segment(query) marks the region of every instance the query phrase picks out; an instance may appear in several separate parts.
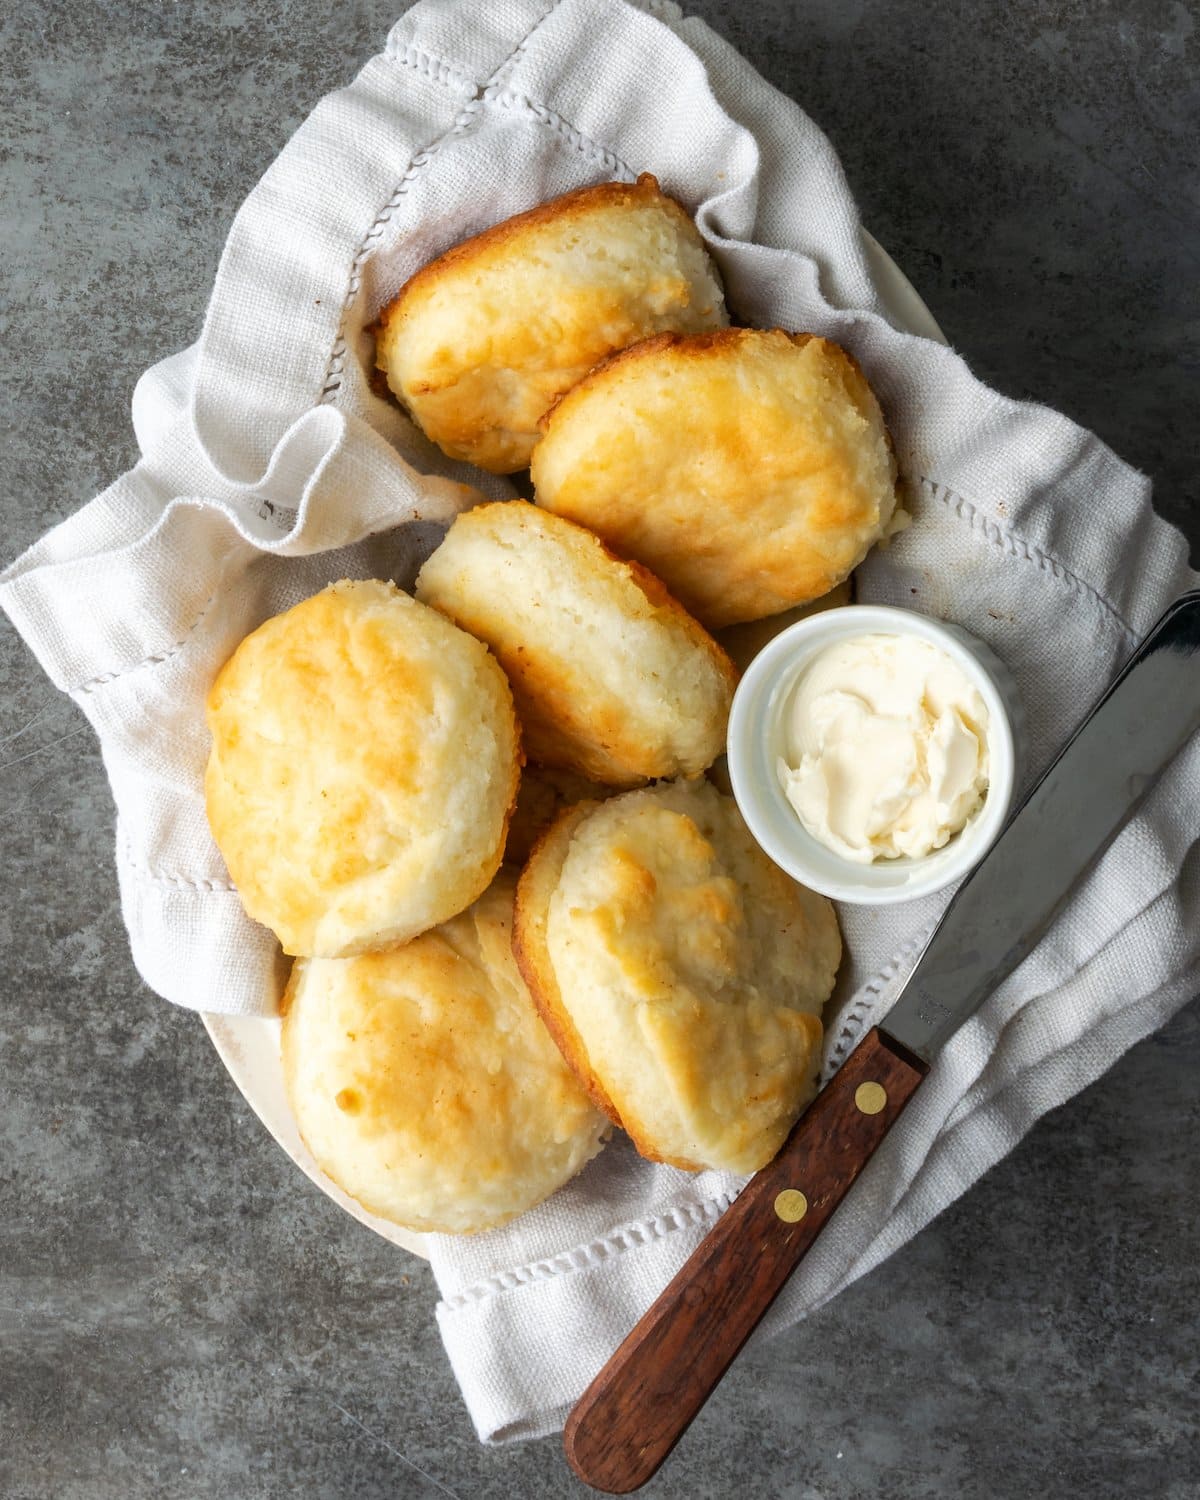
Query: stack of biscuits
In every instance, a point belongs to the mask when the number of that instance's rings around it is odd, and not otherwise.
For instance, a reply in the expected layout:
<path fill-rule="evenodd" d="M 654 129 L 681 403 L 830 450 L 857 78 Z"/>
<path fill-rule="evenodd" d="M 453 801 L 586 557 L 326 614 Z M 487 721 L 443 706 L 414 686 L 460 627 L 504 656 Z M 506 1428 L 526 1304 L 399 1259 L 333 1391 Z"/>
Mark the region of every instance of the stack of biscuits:
<path fill-rule="evenodd" d="M 779 624 L 835 592 L 894 518 L 896 470 L 882 414 L 861 370 L 836 344 L 798 332 L 730 327 L 719 274 L 687 212 L 646 176 L 569 193 L 455 247 L 416 274 L 382 313 L 376 358 L 397 401 L 445 452 L 497 473 L 530 467 L 534 499 L 484 503 L 458 517 L 420 572 L 413 597 L 383 580 L 340 581 L 252 632 L 221 670 L 208 697 L 207 817 L 249 916 L 270 927 L 294 962 L 282 1005 L 284 1078 L 301 1133 L 323 1171 L 372 1212 L 412 1229 L 468 1233 L 502 1224 L 566 1183 L 620 1126 L 645 1157 L 687 1169 L 756 1170 L 772 1158 L 815 1090 L 822 1020 L 842 952 L 831 904 L 792 882 L 760 852 L 712 770 L 722 752 L 737 668 Z"/>

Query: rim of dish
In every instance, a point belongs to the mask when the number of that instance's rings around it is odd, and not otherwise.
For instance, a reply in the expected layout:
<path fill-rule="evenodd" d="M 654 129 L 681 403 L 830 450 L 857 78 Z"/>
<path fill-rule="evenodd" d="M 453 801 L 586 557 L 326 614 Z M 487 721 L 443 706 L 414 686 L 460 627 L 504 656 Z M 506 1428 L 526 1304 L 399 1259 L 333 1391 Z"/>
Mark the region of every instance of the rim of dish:
<path fill-rule="evenodd" d="M 847 605 L 804 618 L 778 634 L 752 661 L 741 679 L 731 707 L 727 744 L 730 781 L 737 804 L 753 837 L 768 856 L 796 881 L 835 900 L 862 905 L 890 905 L 914 900 L 942 889 L 966 875 L 987 853 L 1007 818 L 1012 801 L 1015 765 L 1012 717 L 999 684 L 981 654 L 993 655 L 988 647 L 953 622 L 941 622 L 909 610 L 883 605 Z M 933 643 L 962 668 L 982 696 L 988 710 L 989 785 L 981 810 L 940 849 L 920 858 L 877 861 L 868 866 L 857 865 L 822 845 L 803 827 L 778 783 L 767 746 L 773 714 L 780 712 L 804 666 L 819 647 L 869 634 L 916 637 Z M 900 883 L 874 884 L 862 879 L 863 870 L 913 872 Z M 829 874 L 829 864 L 845 872 L 844 877 Z"/>

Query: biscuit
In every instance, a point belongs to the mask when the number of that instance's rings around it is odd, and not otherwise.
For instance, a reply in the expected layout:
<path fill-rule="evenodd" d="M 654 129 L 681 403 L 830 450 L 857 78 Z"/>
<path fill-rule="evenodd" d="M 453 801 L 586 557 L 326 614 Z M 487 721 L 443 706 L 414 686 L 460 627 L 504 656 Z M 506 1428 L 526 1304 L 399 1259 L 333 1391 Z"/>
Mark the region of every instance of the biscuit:
<path fill-rule="evenodd" d="M 896 469 L 892 448 L 877 401 L 856 363 L 834 343 L 809 335 L 741 328 L 687 337 L 665 335 L 645 341 L 609 359 L 570 391 L 547 414 L 531 466 L 537 504 L 592 528 L 621 555 L 641 560 L 710 629 L 770 615 L 819 597 L 844 579 L 885 531 L 896 504 Z"/>
<path fill-rule="evenodd" d="M 487 887 L 501 860 L 520 769 L 519 735 L 508 683 L 483 645 L 389 583 L 342 581 L 268 621 L 244 640 L 217 676 L 206 702 L 212 742 L 205 783 L 208 822 L 248 914 L 274 931 L 287 954 L 345 957 L 405 941 L 468 906 Z"/>
<path fill-rule="evenodd" d="M 726 655 L 644 567 L 617 559 L 591 532 L 520 500 L 485 504 L 458 516 L 418 577 L 415 595 L 488 644 L 509 677 L 530 761 L 568 769 L 610 786 L 632 787 L 652 778 L 699 774 L 722 752 L 736 674 Z"/>
<path fill-rule="evenodd" d="M 652 334 L 669 330 L 691 332 L 723 326 L 728 322 L 719 278 L 688 212 L 661 192 L 655 177 L 644 173 L 635 184 L 608 182 L 578 190 L 509 219 L 456 246 L 416 273 L 379 317 L 375 357 L 393 392 L 424 432 L 448 454 L 498 474 L 525 468 L 538 435 L 537 421 L 553 401 L 609 354 Z"/>
<path fill-rule="evenodd" d="M 595 1098 L 624 1127 L 643 1156 L 690 1170 L 756 1171 L 772 1158 L 815 1091 L 822 1030 L 820 1012 L 832 989 L 842 949 L 831 903 L 793 883 L 757 848 L 733 803 L 706 782 L 664 784 L 568 811 L 537 844 L 518 885 L 514 946 L 532 995 L 560 1046 Z"/>
<path fill-rule="evenodd" d="M 285 1087 L 302 1136 L 322 1170 L 370 1212 L 413 1230 L 461 1233 L 495 1227 L 547 1198 L 600 1150 L 609 1122 L 591 1104 L 538 1017 L 511 953 L 511 924 L 515 876 L 505 870 L 473 907 L 399 948 L 346 960 L 298 959 L 285 996 L 282 1041 Z"/>

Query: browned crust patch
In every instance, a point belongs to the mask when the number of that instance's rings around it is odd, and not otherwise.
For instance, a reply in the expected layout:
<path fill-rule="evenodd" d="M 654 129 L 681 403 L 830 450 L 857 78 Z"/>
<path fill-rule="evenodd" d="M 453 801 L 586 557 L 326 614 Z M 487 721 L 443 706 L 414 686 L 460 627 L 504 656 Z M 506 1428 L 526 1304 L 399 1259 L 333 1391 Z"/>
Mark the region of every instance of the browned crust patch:
<path fill-rule="evenodd" d="M 677 201 L 662 192 L 656 177 L 650 173 L 641 173 L 634 183 L 608 181 L 573 190 L 504 220 L 453 246 L 415 272 L 379 316 L 378 327 L 385 330 L 396 316 L 403 313 L 405 303 L 429 283 L 439 279 L 447 272 L 500 249 L 511 249 L 514 244 L 547 224 L 566 219 L 585 219 L 596 210 L 640 204 L 657 204 L 680 217 L 692 231 L 696 233 L 693 219 Z"/>
<path fill-rule="evenodd" d="M 756 342 L 765 335 L 779 335 L 799 349 L 815 339 L 843 356 L 861 380 L 865 379 L 856 362 L 840 345 L 810 333 L 792 332 L 779 328 L 764 330 L 730 326 L 693 334 L 667 332 L 651 335 L 615 352 L 599 362 L 589 373 L 555 400 L 539 420 L 539 429 L 545 434 L 557 411 L 572 403 L 576 397 L 608 379 L 617 367 L 652 359 L 669 350 L 686 359 L 721 354 L 746 342 Z"/>
<path fill-rule="evenodd" d="M 564 1004 L 548 950 L 546 931 L 549 906 L 576 830 L 600 804 L 585 801 L 566 810 L 538 840 L 518 880 L 513 919 L 513 952 L 519 969 L 542 1020 L 568 1064 L 598 1108 L 613 1122 L 622 1126 L 621 1116 L 591 1067 L 584 1045 Z"/>

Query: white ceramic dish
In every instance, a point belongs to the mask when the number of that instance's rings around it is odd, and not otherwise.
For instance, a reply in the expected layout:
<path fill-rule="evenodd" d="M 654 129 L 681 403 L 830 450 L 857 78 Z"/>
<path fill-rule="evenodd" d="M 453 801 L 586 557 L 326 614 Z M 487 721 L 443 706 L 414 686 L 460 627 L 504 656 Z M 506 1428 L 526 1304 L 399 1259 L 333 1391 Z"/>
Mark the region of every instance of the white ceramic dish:
<path fill-rule="evenodd" d="M 836 900 L 862 905 L 889 905 L 927 895 L 959 880 L 979 862 L 995 840 L 1010 810 L 1016 773 L 1013 731 L 1004 671 L 989 649 L 959 628 L 906 610 L 877 606 L 848 606 L 804 618 L 775 637 L 753 660 L 738 686 L 729 719 L 728 764 L 732 790 L 751 833 L 773 861 L 799 882 Z M 956 663 L 983 698 L 988 711 L 987 736 L 989 787 L 981 809 L 942 848 L 916 860 L 905 857 L 858 865 L 826 847 L 803 826 L 786 798 L 776 767 L 786 754 L 787 709 L 797 681 L 815 656 L 829 646 L 867 634 L 908 637 L 931 643 Z"/>
<path fill-rule="evenodd" d="M 279 1020 L 204 1013 L 203 1019 L 216 1051 L 247 1102 L 277 1142 L 316 1185 L 355 1218 L 395 1244 L 426 1259 L 422 1236 L 374 1217 L 344 1193 L 322 1173 L 301 1140 L 284 1093 L 279 1045 Z M 905 276 L 876 241 L 864 232 L 868 263 L 883 304 L 895 326 L 924 337 L 946 342 L 935 320 Z"/>

